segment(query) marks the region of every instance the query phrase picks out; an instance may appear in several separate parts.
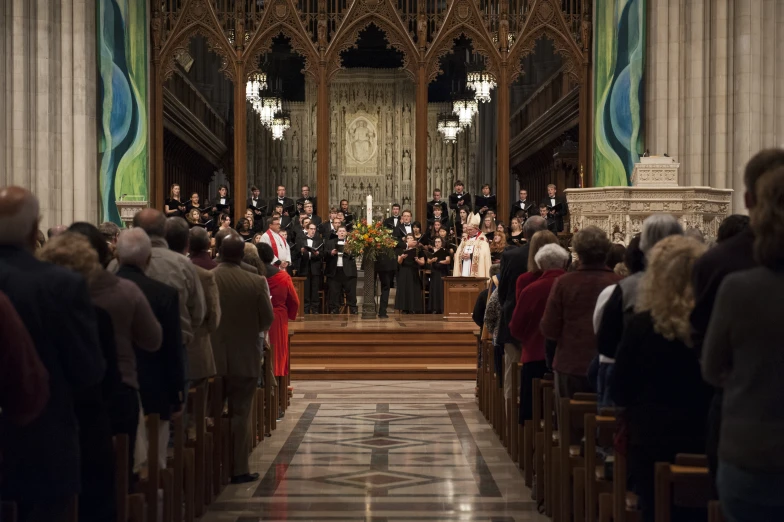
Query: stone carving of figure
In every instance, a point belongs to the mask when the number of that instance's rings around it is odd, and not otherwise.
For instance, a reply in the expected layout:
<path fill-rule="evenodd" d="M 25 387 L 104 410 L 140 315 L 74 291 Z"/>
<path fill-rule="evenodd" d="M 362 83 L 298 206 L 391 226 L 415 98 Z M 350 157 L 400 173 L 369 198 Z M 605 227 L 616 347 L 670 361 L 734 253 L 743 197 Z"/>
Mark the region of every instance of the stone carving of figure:
<path fill-rule="evenodd" d="M 295 160 L 298 160 L 300 156 L 300 149 L 299 151 L 300 144 L 298 136 L 296 132 L 294 132 L 292 136 L 292 141 L 291 139 L 292 147 L 292 155 Z"/>
<path fill-rule="evenodd" d="M 325 15 L 320 15 L 318 22 L 317 30 L 318 48 L 322 50 L 327 48 L 327 21 Z"/>
<path fill-rule="evenodd" d="M 427 21 L 425 15 L 419 15 L 417 22 L 417 41 L 419 49 L 425 49 L 427 42 Z"/>
<path fill-rule="evenodd" d="M 387 169 L 391 169 L 392 165 L 392 158 L 391 147 L 386 147 L 385 150 L 385 162 Z"/>
<path fill-rule="evenodd" d="M 450 166 L 454 164 L 453 161 L 454 161 L 453 152 L 453 146 L 452 142 L 447 142 L 446 145 L 445 157 L 446 163 Z"/>
<path fill-rule="evenodd" d="M 591 22 L 589 14 L 585 13 L 582 20 L 581 25 L 581 33 L 582 47 L 584 52 L 587 52 L 589 49 L 591 41 Z"/>
<path fill-rule="evenodd" d="M 404 136 L 410 136 L 410 105 L 406 105 L 403 111 L 403 130 Z"/>
<path fill-rule="evenodd" d="M 409 151 L 404 151 L 402 160 L 403 166 L 403 174 L 404 180 L 409 181 L 411 180 L 411 160 Z"/>
<path fill-rule="evenodd" d="M 386 122 L 386 131 L 387 135 L 391 135 L 393 131 L 392 132 L 393 120 L 393 115 L 391 111 L 389 111 L 388 113 L 387 111 Z"/>
<path fill-rule="evenodd" d="M 335 141 L 332 141 L 331 144 L 330 156 L 331 160 L 331 164 L 334 168 L 337 164 L 337 146 Z"/>
<path fill-rule="evenodd" d="M 336 110 L 332 110 L 332 117 L 330 122 L 330 126 L 331 136 L 335 136 L 336 132 L 337 124 L 338 114 Z"/>
<path fill-rule="evenodd" d="M 369 126 L 367 121 L 359 119 L 349 130 L 349 149 L 354 159 L 359 162 L 362 163 L 370 159 L 375 152 L 374 147 L 376 135 L 373 129 Z"/>

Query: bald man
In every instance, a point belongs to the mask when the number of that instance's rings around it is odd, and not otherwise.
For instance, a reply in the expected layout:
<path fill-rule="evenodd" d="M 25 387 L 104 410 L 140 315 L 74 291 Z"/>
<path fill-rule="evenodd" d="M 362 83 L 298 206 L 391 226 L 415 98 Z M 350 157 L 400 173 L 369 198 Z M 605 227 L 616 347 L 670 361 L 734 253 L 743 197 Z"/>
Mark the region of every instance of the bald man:
<path fill-rule="evenodd" d="M 8 296 L 32 339 L 37 353 L 49 374 L 50 397 L 40 417 L 23 426 L 13 425 L 5 419 L 0 420 L 0 452 L 3 456 L 0 473 L 3 477 L 0 494 L 4 500 L 17 502 L 21 520 L 61 520 L 74 496 L 80 492 L 79 439 L 77 421 L 74 412 L 74 398 L 79 391 L 99 384 L 104 376 L 105 364 L 99 345 L 95 313 L 83 278 L 72 271 L 37 260 L 33 254 L 38 233 L 39 217 L 39 202 L 27 189 L 12 186 L 0 188 L 0 290 Z"/>
<path fill-rule="evenodd" d="M 227 397 L 231 414 L 231 426 L 233 445 L 233 458 L 232 483 L 238 484 L 258 480 L 258 473 L 250 473 L 248 459 L 250 444 L 248 425 L 252 401 L 261 371 L 261 335 L 270 328 L 274 318 L 267 278 L 244 271 L 240 265 L 244 252 L 245 244 L 238 235 L 229 235 L 223 239 L 221 246 L 221 263 L 212 271 L 217 285 L 221 312 L 221 322 L 211 337 L 217 373 L 225 377 Z"/>

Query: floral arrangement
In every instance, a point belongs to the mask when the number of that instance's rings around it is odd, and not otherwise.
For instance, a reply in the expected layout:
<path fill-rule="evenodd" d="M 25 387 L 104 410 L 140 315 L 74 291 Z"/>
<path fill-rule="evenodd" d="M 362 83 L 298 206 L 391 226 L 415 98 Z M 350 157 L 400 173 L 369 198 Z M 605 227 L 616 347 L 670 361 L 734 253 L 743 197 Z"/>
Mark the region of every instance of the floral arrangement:
<path fill-rule="evenodd" d="M 373 262 L 381 256 L 393 256 L 394 249 L 397 245 L 397 240 L 391 235 L 390 231 L 383 226 L 381 222 L 368 223 L 366 219 L 355 222 L 353 229 L 347 236 L 344 248 L 347 253 L 363 257 L 363 260 Z"/>

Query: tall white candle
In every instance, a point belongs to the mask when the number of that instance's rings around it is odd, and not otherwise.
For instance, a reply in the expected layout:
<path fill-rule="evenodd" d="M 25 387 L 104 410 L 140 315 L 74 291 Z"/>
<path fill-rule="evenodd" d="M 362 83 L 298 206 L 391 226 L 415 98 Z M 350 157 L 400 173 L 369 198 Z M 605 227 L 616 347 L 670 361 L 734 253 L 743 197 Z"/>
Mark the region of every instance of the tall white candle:
<path fill-rule="evenodd" d="M 372 203 L 372 195 L 369 194 L 366 199 L 367 211 L 367 222 L 368 224 L 372 223 L 373 208 Z"/>

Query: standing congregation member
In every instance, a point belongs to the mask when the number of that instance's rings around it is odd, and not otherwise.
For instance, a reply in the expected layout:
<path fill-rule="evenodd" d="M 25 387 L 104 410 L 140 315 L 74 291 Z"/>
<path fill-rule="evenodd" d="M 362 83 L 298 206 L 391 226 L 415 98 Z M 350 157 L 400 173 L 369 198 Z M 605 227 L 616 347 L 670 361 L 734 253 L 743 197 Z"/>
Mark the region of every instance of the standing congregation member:
<path fill-rule="evenodd" d="M 296 243 L 295 249 L 298 253 L 297 275 L 305 278 L 305 297 L 304 314 L 318 314 L 320 306 L 319 299 L 319 291 L 322 275 L 323 246 L 323 241 L 316 237 L 316 226 L 309 222 L 306 236 L 298 239 Z"/>
<path fill-rule="evenodd" d="M 470 194 L 464 191 L 464 185 L 462 181 L 459 180 L 455 182 L 454 188 L 455 192 L 449 196 L 449 208 L 458 216 L 460 209 L 465 209 L 468 214 L 473 213 L 471 197 Z"/>
<path fill-rule="evenodd" d="M 491 255 L 488 242 L 484 235 L 480 232 L 479 228 L 480 218 L 478 214 L 472 214 L 471 218 L 464 226 L 464 230 L 467 235 L 466 240 L 462 241 L 455 254 L 453 273 L 454 277 L 479 277 L 488 278 L 491 261 Z"/>
<path fill-rule="evenodd" d="M 250 473 L 248 460 L 250 451 L 249 418 L 253 398 L 261 371 L 261 334 L 269 329 L 274 319 L 269 287 L 265 278 L 245 271 L 239 266 L 244 254 L 244 243 L 237 236 L 229 236 L 223 239 L 221 246 L 221 263 L 213 272 L 218 289 L 222 314 L 221 322 L 212 337 L 217 373 L 226 377 L 226 391 L 231 419 L 231 434 L 233 445 L 233 456 L 232 483 L 237 484 L 258 480 L 258 473 Z"/>
<path fill-rule="evenodd" d="M 540 201 L 540 209 L 543 204 L 547 211 L 548 216 L 553 219 L 555 228 L 554 232 L 563 232 L 564 228 L 563 216 L 568 213 L 568 207 L 565 198 L 556 195 L 556 187 L 553 183 L 547 186 L 548 195 Z"/>
<path fill-rule="evenodd" d="M 433 238 L 433 252 L 426 261 L 431 271 L 429 298 L 429 311 L 433 314 L 441 314 L 444 310 L 444 301 L 443 278 L 448 275 L 452 264 L 451 254 L 444 246 L 444 240 L 440 237 Z"/>
<path fill-rule="evenodd" d="M 424 255 L 417 247 L 417 242 L 412 233 L 408 234 L 404 237 L 406 244 L 406 249 L 400 252 L 397 257 L 399 268 L 398 274 L 397 291 L 395 302 L 395 309 L 402 311 L 405 314 L 418 313 L 422 313 L 422 286 L 419 274 L 419 268 L 424 265 Z"/>
<path fill-rule="evenodd" d="M 268 205 L 267 204 L 268 211 L 268 215 L 270 215 L 275 211 L 275 207 L 279 204 L 282 208 L 282 216 L 287 216 L 291 217 L 295 215 L 296 206 L 294 200 L 286 196 L 286 188 L 282 185 L 278 185 L 276 189 L 276 197 L 269 200 Z"/>
<path fill-rule="evenodd" d="M 604 265 L 611 244 L 604 230 L 594 226 L 588 226 L 579 231 L 573 238 L 573 248 L 580 261 L 578 269 L 560 277 L 552 289 L 541 324 L 541 329 L 544 337 L 557 343 L 553 364 L 558 399 L 571 398 L 578 392 L 592 392 L 587 376 L 588 367 L 597 353 L 596 338 L 593 328 L 592 318 L 598 295 L 608 286 L 616 283 L 621 279 Z"/>
<path fill-rule="evenodd" d="M 780 166 L 759 172 L 761 162 L 778 163 L 784 151 L 764 151 L 753 158 L 746 170 L 746 203 L 750 210 L 753 239 L 753 255 L 759 266 L 750 270 L 729 272 L 733 262 L 713 265 L 716 272 L 725 271 L 725 276 L 718 289 L 703 346 L 702 374 L 710 384 L 723 390 L 719 441 L 717 487 L 724 516 L 731 522 L 784 520 L 784 448 L 781 443 L 784 432 L 784 414 L 781 399 L 784 394 L 783 363 L 781 342 L 784 328 L 780 314 L 784 306 L 784 167 Z"/>
<path fill-rule="evenodd" d="M 32 254 L 38 237 L 39 205 L 35 195 L 20 187 L 0 187 L 0 290 L 8 297 L 33 341 L 36 352 L 49 375 L 49 398 L 40 414 L 26 423 L 13 422 L 8 416 L 0 416 L 0 451 L 3 455 L 0 471 L 3 477 L 0 492 L 4 501 L 16 502 L 20 521 L 62 521 L 74 497 L 82 490 L 80 478 L 80 446 L 79 427 L 74 409 L 74 398 L 83 391 L 102 383 L 106 364 L 99 343 L 96 317 L 84 277 L 64 268 L 37 260 Z"/>
<path fill-rule="evenodd" d="M 272 325 L 269 331 L 269 340 L 274 352 L 274 376 L 279 377 L 289 375 L 289 363 L 288 322 L 296 320 L 300 303 L 292 279 L 285 271 L 280 269 L 273 264 L 275 257 L 271 247 L 266 244 L 258 244 L 257 248 L 259 257 L 264 266 L 267 280 L 269 286 L 274 317 Z"/>
<path fill-rule="evenodd" d="M 270 246 L 277 260 L 281 261 L 279 267 L 284 270 L 291 264 L 292 258 L 288 243 L 284 238 L 280 236 L 280 218 L 274 216 L 267 219 L 267 231 L 261 236 L 261 243 L 266 244 Z"/>
<path fill-rule="evenodd" d="M 209 252 L 210 244 L 210 240 L 208 232 L 202 228 L 190 228 L 189 237 L 189 257 L 192 263 L 197 266 L 206 270 L 212 270 L 218 265 L 211 257 Z"/>
<path fill-rule="evenodd" d="M 325 244 L 326 262 L 326 275 L 328 279 L 330 314 L 339 314 L 342 297 L 344 293 L 351 314 L 358 314 L 356 295 L 357 279 L 357 272 L 355 256 L 344 251 L 347 234 L 345 226 L 339 226 L 336 239 L 327 240 Z"/>

